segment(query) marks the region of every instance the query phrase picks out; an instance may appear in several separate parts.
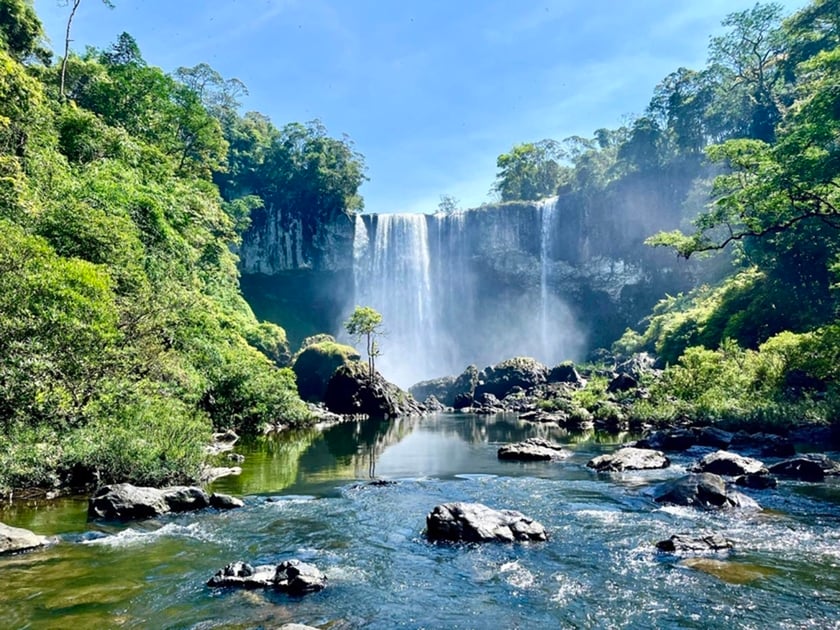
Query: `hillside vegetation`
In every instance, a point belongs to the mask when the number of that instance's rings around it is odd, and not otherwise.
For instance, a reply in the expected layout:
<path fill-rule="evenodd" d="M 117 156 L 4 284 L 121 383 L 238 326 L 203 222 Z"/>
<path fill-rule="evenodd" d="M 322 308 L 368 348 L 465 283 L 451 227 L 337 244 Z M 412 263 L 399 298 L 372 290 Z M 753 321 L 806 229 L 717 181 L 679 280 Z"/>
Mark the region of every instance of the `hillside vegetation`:
<path fill-rule="evenodd" d="M 724 34 L 711 39 L 707 66 L 698 70 L 681 68 L 662 79 L 644 113 L 617 130 L 600 129 L 591 140 L 578 137 L 521 144 L 499 158 L 495 189 L 503 200 L 559 194 L 575 197 L 575 202 L 617 211 L 603 221 L 644 227 L 649 245 L 671 248 L 678 258 L 704 259 L 704 283 L 686 295 L 666 296 L 635 330 L 628 330 L 612 349 L 620 354 L 649 350 L 669 366 L 650 390 L 651 397 L 636 405 L 636 413 L 645 418 L 667 420 L 687 418 L 784 426 L 801 421 L 835 421 L 840 410 L 838 292 L 840 265 L 840 1 L 816 0 L 787 18 L 778 4 L 761 4 L 726 17 Z M 639 190 L 649 191 L 634 204 L 628 196 Z M 665 225 L 679 225 L 681 229 L 651 234 Z"/>
<path fill-rule="evenodd" d="M 240 294 L 235 249 L 242 233 L 266 196 L 296 195 L 302 204 L 320 200 L 311 219 L 361 206 L 355 191 L 363 176 L 361 159 L 345 141 L 330 140 L 318 122 L 276 128 L 260 114 L 239 115 L 237 97 L 245 89 L 237 80 L 225 80 L 206 65 L 180 69 L 171 76 L 145 62 L 134 39 L 124 33 L 110 48 L 69 55 L 65 64 L 53 63 L 30 0 L 0 0 L 0 488 L 114 481 L 158 484 L 196 477 L 205 457 L 203 451 L 214 429 L 254 430 L 265 424 L 296 425 L 308 420 L 308 411 L 298 396 L 283 328 L 257 320 Z"/>

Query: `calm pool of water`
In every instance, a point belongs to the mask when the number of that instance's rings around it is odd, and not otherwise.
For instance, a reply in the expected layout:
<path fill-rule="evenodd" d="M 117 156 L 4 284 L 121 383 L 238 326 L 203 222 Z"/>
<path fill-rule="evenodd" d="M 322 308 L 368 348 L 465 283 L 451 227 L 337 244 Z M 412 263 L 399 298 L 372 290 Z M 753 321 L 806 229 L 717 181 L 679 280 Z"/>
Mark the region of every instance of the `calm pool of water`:
<path fill-rule="evenodd" d="M 0 558 L 0 628 L 272 628 L 291 621 L 329 628 L 840 628 L 840 484 L 781 483 L 779 490 L 752 494 L 766 509 L 758 514 L 712 513 L 655 506 L 644 493 L 649 485 L 683 473 L 692 457 L 678 457 L 670 470 L 608 476 L 595 474 L 584 466 L 592 456 L 616 447 L 618 438 L 571 436 L 510 418 L 440 415 L 416 420 L 350 423 L 241 445 L 237 450 L 246 456 L 242 476 L 220 479 L 212 489 L 244 497 L 246 508 L 225 513 L 207 511 L 118 526 L 86 522 L 84 497 L 0 511 L 0 521 L 60 537 L 60 544 L 32 553 Z M 518 509 L 544 523 L 551 540 L 536 545 L 436 546 L 423 539 L 425 516 L 438 502 L 479 501 L 492 507 Z M 329 575 L 329 587 L 323 592 L 298 599 L 268 592 L 212 590 L 204 582 L 232 559 L 271 564 L 293 557 L 313 562 Z M 731 556 L 687 561 L 655 553 L 654 542 L 685 532 L 718 531 L 737 543 Z M 576 454 L 563 462 L 523 464 L 497 461 L 498 445 L 534 435 L 549 437 L 569 444 Z M 374 476 L 399 482 L 384 486 L 363 485 Z"/>

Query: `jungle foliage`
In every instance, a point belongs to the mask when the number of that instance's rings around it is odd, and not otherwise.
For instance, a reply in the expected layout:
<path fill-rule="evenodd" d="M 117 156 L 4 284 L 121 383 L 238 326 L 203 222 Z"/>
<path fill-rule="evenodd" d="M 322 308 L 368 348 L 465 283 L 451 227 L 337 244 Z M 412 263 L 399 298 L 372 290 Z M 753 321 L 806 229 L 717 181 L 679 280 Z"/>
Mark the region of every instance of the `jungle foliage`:
<path fill-rule="evenodd" d="M 205 64 L 169 75 L 145 62 L 136 41 L 125 33 L 109 48 L 69 54 L 66 64 L 53 64 L 31 0 L 0 0 L 0 488 L 111 481 L 159 484 L 196 478 L 204 459 L 204 447 L 215 428 L 254 431 L 267 424 L 301 424 L 309 415 L 297 392 L 284 330 L 256 319 L 240 293 L 235 249 L 254 209 L 290 193 L 290 180 L 301 205 L 324 198 L 316 213 L 351 211 L 361 205 L 356 193 L 364 166 L 345 140 L 331 140 L 319 123 L 293 124 L 279 130 L 258 113 L 239 114 L 237 98 L 245 89 L 237 80 L 225 80 Z M 319 175 L 305 175 L 314 164 Z"/>
<path fill-rule="evenodd" d="M 665 297 L 636 331 L 630 329 L 615 345 L 616 352 L 653 351 L 671 366 L 654 392 L 661 413 L 675 415 L 678 406 L 698 415 L 745 417 L 769 405 L 792 403 L 787 373 L 813 386 L 798 392 L 813 402 L 821 419 L 835 419 L 832 403 L 837 395 L 833 368 L 838 326 L 838 272 L 840 268 L 840 1 L 815 0 L 793 15 L 785 16 L 780 5 L 764 3 L 726 17 L 723 34 L 710 40 L 707 66 L 701 69 L 680 68 L 660 81 L 645 111 L 617 130 L 598 129 L 591 139 L 577 137 L 518 145 L 498 159 L 499 172 L 494 188 L 504 200 L 575 194 L 577 203 L 609 207 L 636 183 L 652 191 L 645 200 L 663 200 L 657 209 L 641 203 L 634 211 L 636 223 L 666 231 L 648 235 L 648 245 L 671 248 L 679 259 L 722 257 L 702 285 L 689 293 Z M 801 414 L 798 406 L 788 408 L 791 421 Z M 696 389 L 680 386 L 696 382 Z"/>

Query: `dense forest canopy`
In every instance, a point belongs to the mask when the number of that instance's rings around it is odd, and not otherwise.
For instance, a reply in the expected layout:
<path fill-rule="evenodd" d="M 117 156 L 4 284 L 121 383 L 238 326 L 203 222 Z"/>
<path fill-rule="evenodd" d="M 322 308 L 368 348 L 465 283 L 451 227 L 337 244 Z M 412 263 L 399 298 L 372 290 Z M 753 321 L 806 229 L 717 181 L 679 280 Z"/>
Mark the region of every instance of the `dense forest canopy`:
<path fill-rule="evenodd" d="M 662 391 L 699 404 L 681 412 L 701 415 L 783 413 L 835 418 L 840 242 L 840 1 L 816 0 L 788 18 L 777 4 L 761 4 L 726 17 L 724 34 L 710 40 L 708 64 L 700 70 L 680 68 L 659 82 L 646 110 L 620 129 L 599 129 L 591 139 L 577 137 L 521 144 L 498 158 L 499 171 L 494 188 L 503 201 L 573 194 L 584 205 L 593 194 L 608 202 L 636 183 L 667 197 L 669 188 L 684 186 L 665 218 L 682 229 L 649 235 L 649 245 L 670 247 L 682 259 L 720 252 L 732 260 L 728 272 L 687 295 L 667 296 L 637 331 L 628 331 L 614 348 L 621 352 L 651 350 L 676 367 L 667 372 Z M 819 385 L 814 397 L 796 393 L 806 409 L 778 408 L 777 403 L 790 402 L 790 382 L 797 379 Z M 663 405 L 653 412 L 677 414 L 673 405 Z M 685 390 L 675 386 L 673 379 L 695 384 Z M 639 207 L 638 220 L 643 222 L 650 209 Z"/>
<path fill-rule="evenodd" d="M 295 424 L 309 415 L 298 397 L 283 328 L 256 319 L 239 292 L 237 262 L 233 251 L 254 210 L 266 203 L 280 203 L 314 223 L 330 215 L 362 207 L 357 192 L 365 167 L 347 139 L 332 140 L 318 121 L 278 128 L 258 113 L 239 114 L 237 98 L 246 90 L 237 80 L 225 80 L 206 64 L 168 74 L 144 61 L 138 42 L 125 32 L 107 49 L 70 53 L 65 64 L 53 63 L 30 0 L 1 0 L 0 9 L 0 359 L 0 487 L 99 479 L 159 483 L 196 476 L 212 429 L 254 430 L 262 424 Z"/>

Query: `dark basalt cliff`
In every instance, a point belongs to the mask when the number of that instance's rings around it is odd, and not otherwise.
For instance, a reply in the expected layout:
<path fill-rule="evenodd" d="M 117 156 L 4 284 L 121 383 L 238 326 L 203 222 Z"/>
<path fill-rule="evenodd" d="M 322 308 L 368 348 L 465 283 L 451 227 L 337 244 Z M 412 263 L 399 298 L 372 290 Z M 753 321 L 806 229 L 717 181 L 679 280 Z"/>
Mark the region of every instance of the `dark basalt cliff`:
<path fill-rule="evenodd" d="M 494 350 L 488 336 L 497 332 L 500 322 L 525 320 L 539 310 L 564 308 L 563 322 L 572 321 L 578 341 L 556 352 L 579 356 L 594 347 L 609 345 L 628 326 L 634 325 L 664 294 L 684 290 L 693 285 L 698 267 L 677 259 L 671 252 L 649 248 L 642 241 L 657 230 L 677 227 L 679 202 L 687 191 L 688 182 L 668 188 L 656 183 L 628 178 L 592 199 L 581 193 L 567 193 L 553 200 L 496 204 L 450 214 L 341 216 L 306 235 L 299 222 L 269 211 L 252 224 L 240 249 L 243 291 L 259 317 L 280 322 L 287 329 L 292 345 L 313 332 L 339 332 L 342 320 L 354 304 L 368 303 L 385 312 L 390 331 L 400 337 L 402 325 L 413 328 L 415 339 L 400 346 L 401 353 L 413 352 L 411 343 L 434 347 L 435 328 L 448 328 L 446 339 L 435 352 L 451 354 L 458 371 L 467 363 L 492 363 L 506 356 L 475 356 Z M 499 348 L 512 355 L 529 354 L 529 348 Z M 575 356 L 543 357 L 546 362 Z M 562 324 L 554 318 L 550 334 Z M 454 351 L 452 346 L 464 345 L 464 352 Z"/>

